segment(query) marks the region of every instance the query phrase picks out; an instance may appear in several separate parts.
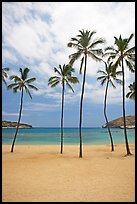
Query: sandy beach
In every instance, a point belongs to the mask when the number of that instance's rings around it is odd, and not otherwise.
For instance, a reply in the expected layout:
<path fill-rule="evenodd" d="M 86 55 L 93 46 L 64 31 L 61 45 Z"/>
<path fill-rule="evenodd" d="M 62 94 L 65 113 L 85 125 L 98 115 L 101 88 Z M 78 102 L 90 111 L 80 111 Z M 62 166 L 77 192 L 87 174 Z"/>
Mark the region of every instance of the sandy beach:
<path fill-rule="evenodd" d="M 83 145 L 83 158 L 79 158 L 79 145 L 64 145 L 64 153 L 60 155 L 60 146 L 56 145 L 15 145 L 14 153 L 10 152 L 11 145 L 2 145 L 2 202 L 29 202 L 33 201 L 46 202 L 65 202 L 69 201 L 74 202 L 119 202 L 135 202 L 135 145 L 130 143 L 130 148 L 133 155 L 125 157 L 126 152 L 125 145 L 117 144 L 119 145 L 115 145 L 115 152 L 110 152 L 110 145 Z"/>

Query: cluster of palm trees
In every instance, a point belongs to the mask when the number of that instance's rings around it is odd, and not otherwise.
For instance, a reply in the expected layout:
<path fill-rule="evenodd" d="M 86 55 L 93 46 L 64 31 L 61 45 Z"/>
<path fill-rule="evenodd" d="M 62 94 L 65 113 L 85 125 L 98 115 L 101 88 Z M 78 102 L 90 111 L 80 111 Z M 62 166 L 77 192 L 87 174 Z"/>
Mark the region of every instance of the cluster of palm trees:
<path fill-rule="evenodd" d="M 48 83 L 51 87 L 55 87 L 56 85 L 61 84 L 62 88 L 62 98 L 61 121 L 61 148 L 60 153 L 63 154 L 63 129 L 64 107 L 64 95 L 66 87 L 70 88 L 74 93 L 74 88 L 70 85 L 73 84 L 80 83 L 77 77 L 72 75 L 74 72 L 73 64 L 79 59 L 81 59 L 80 68 L 80 75 L 83 71 L 83 78 L 81 90 L 80 104 L 79 123 L 79 137 L 80 139 L 79 158 L 82 158 L 83 154 L 82 147 L 82 125 L 83 105 L 83 101 L 85 89 L 87 65 L 88 56 L 89 57 L 98 62 L 103 62 L 105 66 L 105 70 L 100 70 L 96 73 L 103 74 L 96 79 L 101 81 L 101 85 L 104 85 L 106 82 L 106 87 L 104 101 L 104 114 L 106 121 L 107 126 L 110 137 L 111 145 L 111 151 L 114 151 L 114 145 L 112 135 L 110 129 L 106 111 L 108 88 L 109 84 L 116 88 L 113 81 L 115 81 L 123 86 L 123 112 L 124 130 L 127 155 L 131 155 L 130 149 L 129 147 L 126 128 L 125 112 L 125 73 L 124 62 L 131 72 L 135 72 L 135 47 L 128 48 L 130 42 L 134 35 L 132 33 L 129 38 L 121 38 L 121 34 L 119 38 L 114 37 L 115 41 L 114 43 L 115 47 L 111 46 L 103 50 L 97 47 L 106 42 L 103 38 L 93 38 L 95 31 L 92 32 L 84 29 L 83 30 L 79 30 L 79 34 L 75 37 L 71 39 L 67 46 L 71 48 L 75 48 L 77 51 L 69 56 L 69 64 L 61 66 L 60 64 L 58 68 L 54 67 L 54 71 L 56 75 L 49 78 Z M 11 152 L 13 152 L 13 149 L 20 121 L 22 108 L 23 98 L 23 90 L 25 89 L 28 94 L 32 99 L 29 89 L 30 88 L 38 90 L 35 86 L 30 84 L 32 82 L 36 80 L 36 78 L 26 79 L 29 71 L 28 67 L 23 70 L 20 67 L 21 77 L 16 76 L 12 76 L 9 78 L 15 82 L 7 86 L 9 90 L 9 88 L 13 88 L 14 93 L 19 89 L 21 92 L 21 102 L 18 123 L 15 135 L 12 146 Z M 129 85 L 130 92 L 126 96 L 127 97 L 135 100 L 135 81 L 134 83 Z M 3 81 L 7 75 L 2 73 Z M 116 77 L 122 74 L 122 80 Z M 3 70 L 4 72 L 9 70 L 9 67 L 6 71 L 4 67 Z M 121 71 L 116 70 L 120 67 Z M 103 60 L 107 58 L 107 61 Z"/>
<path fill-rule="evenodd" d="M 81 131 L 82 123 L 82 109 L 84 92 L 86 76 L 87 60 L 88 56 L 92 58 L 93 60 L 98 61 L 104 61 L 103 58 L 104 57 L 108 56 L 107 63 L 105 61 L 106 73 L 104 72 L 102 73 L 105 75 L 97 79 L 103 80 L 101 82 L 102 85 L 107 81 L 104 104 L 104 113 L 107 124 L 108 130 L 110 135 L 112 150 L 113 152 L 114 148 L 112 137 L 108 123 L 107 117 L 106 114 L 106 103 L 107 91 L 109 82 L 111 83 L 113 87 L 115 87 L 111 80 L 111 77 L 119 83 L 122 83 L 123 87 L 123 112 L 124 130 L 127 155 L 131 155 L 130 149 L 129 148 L 127 134 L 126 130 L 125 109 L 125 78 L 124 61 L 131 72 L 135 72 L 135 47 L 129 48 L 129 43 L 133 37 L 135 35 L 131 34 L 129 38 L 123 38 L 122 39 L 121 34 L 119 38 L 113 37 L 115 38 L 115 42 L 114 43 L 115 47 L 111 46 L 106 48 L 104 54 L 102 49 L 95 48 L 99 45 L 105 43 L 105 40 L 101 38 L 92 40 L 94 34 L 97 32 L 93 31 L 93 32 L 86 30 L 87 31 L 81 30 L 80 30 L 78 35 L 74 38 L 71 38 L 71 42 L 68 43 L 68 47 L 73 47 L 78 51 L 69 56 L 70 58 L 70 63 L 72 66 L 74 62 L 82 56 L 81 61 L 80 70 L 80 74 L 82 70 L 83 61 L 85 65 L 84 70 L 83 81 L 81 94 L 80 107 L 80 120 L 79 125 L 80 147 L 80 152 L 79 156 L 81 159 L 82 155 L 82 129 Z M 122 81 L 115 77 L 120 74 L 123 76 Z M 117 70 L 118 66 L 119 67 L 123 68 L 122 69 L 119 73 Z"/>

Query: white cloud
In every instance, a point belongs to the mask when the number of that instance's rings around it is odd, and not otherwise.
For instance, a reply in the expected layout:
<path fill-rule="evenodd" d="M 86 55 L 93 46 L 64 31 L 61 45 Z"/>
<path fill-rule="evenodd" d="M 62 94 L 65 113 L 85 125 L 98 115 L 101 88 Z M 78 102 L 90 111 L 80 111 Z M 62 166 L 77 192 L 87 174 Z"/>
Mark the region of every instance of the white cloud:
<path fill-rule="evenodd" d="M 12 52 L 11 52 L 7 49 L 3 49 L 2 54 L 2 58 L 3 64 L 7 62 L 7 61 L 12 63 L 16 63 L 17 62 L 17 58 L 15 54 Z"/>
<path fill-rule="evenodd" d="M 37 80 L 35 84 L 39 85 L 39 91 L 33 93 L 36 95 L 40 95 L 47 97 L 56 98 L 58 102 L 60 99 L 60 88 L 51 89 L 48 85 L 48 78 L 54 74 L 53 68 L 58 66 L 60 64 L 62 65 L 68 63 L 69 55 L 74 52 L 75 49 L 67 48 L 67 44 L 70 40 L 71 37 L 75 37 L 81 29 L 95 30 L 97 32 L 94 36 L 95 38 L 101 37 L 106 38 L 106 43 L 103 47 L 114 44 L 114 36 L 119 37 L 120 33 L 124 37 L 129 37 L 130 33 L 135 33 L 135 2 L 7 2 L 2 2 L 2 20 L 3 42 L 3 65 L 7 62 L 13 63 L 13 68 L 15 64 L 24 64 L 31 68 L 32 75 L 36 76 Z M 85 90 L 85 98 L 90 98 L 93 102 L 102 103 L 103 93 L 99 85 L 94 81 L 97 77 L 97 70 L 102 68 L 102 64 L 94 62 L 92 59 L 88 59 L 87 66 L 87 77 L 91 78 L 91 82 L 86 85 Z M 118 93 L 121 94 L 120 89 L 110 91 L 112 97 L 108 99 L 108 103 L 112 102 L 116 103 L 120 101 L 120 94 L 118 98 Z M 68 100 L 78 100 L 81 90 L 81 85 L 76 88 L 77 92 L 72 96 L 66 93 L 66 97 Z M 126 69 L 126 88 L 134 79 L 134 75 L 132 74 Z M 74 64 L 76 75 L 79 70 L 80 60 Z M 132 40 L 131 45 L 134 45 L 134 40 Z"/>
<path fill-rule="evenodd" d="M 2 111 L 2 116 L 19 116 L 19 113 L 7 113 L 9 112 Z M 23 113 L 22 115 L 24 115 Z"/>
<path fill-rule="evenodd" d="M 47 111 L 51 112 L 57 110 L 59 109 L 57 108 L 61 105 L 57 103 L 53 104 L 43 103 L 34 102 L 36 103 L 32 102 L 31 103 L 25 104 L 24 107 L 24 111 Z"/>

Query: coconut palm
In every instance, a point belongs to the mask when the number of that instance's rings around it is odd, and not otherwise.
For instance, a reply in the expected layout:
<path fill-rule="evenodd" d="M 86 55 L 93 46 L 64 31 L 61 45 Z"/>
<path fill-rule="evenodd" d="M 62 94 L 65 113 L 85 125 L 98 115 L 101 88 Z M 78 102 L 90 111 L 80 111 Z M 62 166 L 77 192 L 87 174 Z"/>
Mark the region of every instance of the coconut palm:
<path fill-rule="evenodd" d="M 130 99 L 135 100 L 135 82 L 134 82 L 128 86 L 130 90 L 131 91 L 127 93 L 126 97 Z"/>
<path fill-rule="evenodd" d="M 12 145 L 11 152 L 13 152 L 15 142 L 18 131 L 19 126 L 22 112 L 23 100 L 24 92 L 24 88 L 27 94 L 29 94 L 29 95 L 32 100 L 32 96 L 30 92 L 29 88 L 37 91 L 39 89 L 30 83 L 33 82 L 37 79 L 35 78 L 28 78 L 28 74 L 30 70 L 31 69 L 26 68 L 25 67 L 23 71 L 21 67 L 19 70 L 21 74 L 21 76 L 14 75 L 10 76 L 10 79 L 15 81 L 11 84 L 6 87 L 9 89 L 13 88 L 13 92 L 16 93 L 17 93 L 18 90 L 21 91 L 21 95 L 20 108 L 18 121 L 15 134 Z"/>
<path fill-rule="evenodd" d="M 49 78 L 48 85 L 51 85 L 49 86 L 54 87 L 61 83 L 62 89 L 62 101 L 61 118 L 61 149 L 60 153 L 62 154 L 63 152 L 63 125 L 64 109 L 64 97 L 65 89 L 65 85 L 72 90 L 73 93 L 74 91 L 74 90 L 70 84 L 71 83 L 75 84 L 79 82 L 77 78 L 78 77 L 72 76 L 72 72 L 74 72 L 74 69 L 69 65 L 65 65 L 65 63 L 62 67 L 60 64 L 58 68 L 55 67 L 54 70 L 54 72 L 58 74 L 57 75 Z"/>
<path fill-rule="evenodd" d="M 3 81 L 5 85 L 7 85 L 6 80 L 6 79 L 8 76 L 6 72 L 10 70 L 10 68 L 6 67 L 7 68 L 2 68 L 2 81 Z"/>
<path fill-rule="evenodd" d="M 87 58 L 88 56 L 92 58 L 92 59 L 96 61 L 100 61 L 99 55 L 101 55 L 103 50 L 95 47 L 105 42 L 105 40 L 101 38 L 97 39 L 92 39 L 94 34 L 97 32 L 93 31 L 93 32 L 86 30 L 79 30 L 79 35 L 76 36 L 76 38 L 71 38 L 71 40 L 68 44 L 68 47 L 72 47 L 76 49 L 77 51 L 69 56 L 71 65 L 77 60 L 80 58 L 81 58 L 80 72 L 81 75 L 83 66 L 84 63 L 84 71 L 82 87 L 80 103 L 80 115 L 79 128 L 80 144 L 80 148 L 79 157 L 82 158 L 82 117 L 83 101 L 84 91 L 86 76 L 87 62 Z"/>
<path fill-rule="evenodd" d="M 134 46 L 130 48 L 129 49 L 129 44 L 134 35 L 133 33 L 128 37 L 130 38 L 123 38 L 122 39 L 121 34 L 119 38 L 115 37 L 115 44 L 116 48 L 112 47 L 108 47 L 104 50 L 109 51 L 104 55 L 109 55 L 109 60 L 113 60 L 116 68 L 119 66 L 122 68 L 122 72 L 123 80 L 122 78 L 123 84 L 123 113 L 124 129 L 125 141 L 127 153 L 127 155 L 131 155 L 131 154 L 128 142 L 126 127 L 125 110 L 125 75 L 124 64 L 125 62 L 127 66 L 131 72 L 135 72 L 135 48 Z M 115 60 L 117 61 L 114 61 Z"/>
<path fill-rule="evenodd" d="M 96 79 L 99 80 L 100 80 L 102 86 L 106 83 L 105 95 L 104 100 L 104 114 L 106 121 L 106 126 L 107 126 L 110 137 L 111 145 L 111 151 L 114 151 L 114 147 L 112 135 L 110 129 L 108 120 L 106 112 L 107 98 L 109 84 L 111 84 L 113 88 L 117 88 L 116 87 L 113 82 L 114 81 L 115 81 L 120 84 L 122 84 L 122 81 L 116 77 L 118 76 L 116 75 L 121 75 L 122 72 L 121 71 L 117 71 L 113 68 L 112 63 L 112 62 L 107 64 L 105 61 L 103 61 L 105 65 L 105 72 L 104 70 L 100 70 L 96 73 L 103 74 Z"/>

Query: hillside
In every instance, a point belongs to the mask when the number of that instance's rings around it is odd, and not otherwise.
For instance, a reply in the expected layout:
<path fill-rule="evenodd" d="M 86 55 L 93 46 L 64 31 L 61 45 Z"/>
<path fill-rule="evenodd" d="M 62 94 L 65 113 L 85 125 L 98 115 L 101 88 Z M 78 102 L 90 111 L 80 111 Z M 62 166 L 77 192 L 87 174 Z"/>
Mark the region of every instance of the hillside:
<path fill-rule="evenodd" d="M 124 126 L 123 121 L 123 117 L 122 117 L 115 119 L 109 122 L 109 127 L 114 128 L 123 128 L 123 124 Z M 135 116 L 126 116 L 126 124 L 127 128 L 135 128 Z M 106 128 L 107 127 L 105 123 L 102 127 L 102 128 Z"/>
<path fill-rule="evenodd" d="M 2 121 L 2 127 L 16 127 L 17 126 L 17 122 L 6 121 Z M 25 123 L 20 123 L 19 129 L 20 128 L 31 128 L 32 126 L 33 125 L 23 124 Z"/>

